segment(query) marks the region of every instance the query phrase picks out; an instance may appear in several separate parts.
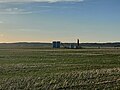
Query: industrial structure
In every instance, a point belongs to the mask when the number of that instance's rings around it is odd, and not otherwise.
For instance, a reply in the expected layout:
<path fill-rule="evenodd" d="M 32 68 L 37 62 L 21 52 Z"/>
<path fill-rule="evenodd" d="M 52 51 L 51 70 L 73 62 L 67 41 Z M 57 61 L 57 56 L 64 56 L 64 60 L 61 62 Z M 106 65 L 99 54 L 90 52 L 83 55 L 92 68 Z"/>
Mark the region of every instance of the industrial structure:
<path fill-rule="evenodd" d="M 80 48 L 80 43 L 79 39 L 77 39 L 77 43 L 76 48 Z"/>
<path fill-rule="evenodd" d="M 77 39 L 77 43 L 62 43 L 59 41 L 53 41 L 52 43 L 52 47 L 55 48 L 62 48 L 60 47 L 71 49 L 78 49 L 82 47 L 80 47 L 80 43 L 79 39 Z"/>
<path fill-rule="evenodd" d="M 53 48 L 60 48 L 60 43 L 61 45 L 60 41 L 53 41 Z"/>

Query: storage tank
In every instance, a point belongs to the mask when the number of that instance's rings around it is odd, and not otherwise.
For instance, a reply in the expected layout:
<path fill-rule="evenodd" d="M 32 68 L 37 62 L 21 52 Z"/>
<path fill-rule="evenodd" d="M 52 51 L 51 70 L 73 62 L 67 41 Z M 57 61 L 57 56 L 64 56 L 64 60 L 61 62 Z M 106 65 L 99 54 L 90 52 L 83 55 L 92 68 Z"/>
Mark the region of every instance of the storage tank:
<path fill-rule="evenodd" d="M 53 48 L 60 48 L 60 43 L 61 45 L 60 41 L 53 41 Z"/>
<path fill-rule="evenodd" d="M 56 41 L 54 41 L 52 42 L 53 48 L 56 48 Z"/>
<path fill-rule="evenodd" d="M 57 43 L 56 48 L 60 48 L 60 41 L 58 41 L 57 40 L 56 45 Z"/>
<path fill-rule="evenodd" d="M 77 47 L 79 47 L 79 39 L 77 39 Z"/>

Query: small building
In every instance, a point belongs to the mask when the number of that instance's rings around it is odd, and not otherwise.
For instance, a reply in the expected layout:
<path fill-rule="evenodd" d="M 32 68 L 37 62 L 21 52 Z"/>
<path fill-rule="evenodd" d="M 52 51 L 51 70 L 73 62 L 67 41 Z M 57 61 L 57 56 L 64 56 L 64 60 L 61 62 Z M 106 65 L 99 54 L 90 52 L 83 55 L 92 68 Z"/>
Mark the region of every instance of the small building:
<path fill-rule="evenodd" d="M 77 46 L 73 43 L 71 44 L 70 44 L 69 48 L 71 49 L 75 49 L 76 47 Z"/>
<path fill-rule="evenodd" d="M 53 43 L 53 48 L 60 48 L 60 43 L 61 45 L 60 41 L 53 41 L 52 45 Z"/>

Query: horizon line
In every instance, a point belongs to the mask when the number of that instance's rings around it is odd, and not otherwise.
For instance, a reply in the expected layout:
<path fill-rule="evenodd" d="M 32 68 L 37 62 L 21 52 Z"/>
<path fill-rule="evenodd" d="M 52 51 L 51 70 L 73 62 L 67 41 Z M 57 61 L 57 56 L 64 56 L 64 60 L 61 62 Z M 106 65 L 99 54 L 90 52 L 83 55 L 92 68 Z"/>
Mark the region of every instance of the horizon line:
<path fill-rule="evenodd" d="M 20 43 L 52 43 L 54 41 L 60 41 L 62 43 L 78 43 L 76 42 L 71 42 L 65 41 L 67 42 L 62 42 L 59 40 L 54 40 L 50 42 L 46 42 L 36 41 L 21 41 L 9 42 L 0 42 L 0 44 L 7 44 Z M 108 42 L 79 42 L 82 43 L 120 43 L 120 41 L 110 41 Z"/>

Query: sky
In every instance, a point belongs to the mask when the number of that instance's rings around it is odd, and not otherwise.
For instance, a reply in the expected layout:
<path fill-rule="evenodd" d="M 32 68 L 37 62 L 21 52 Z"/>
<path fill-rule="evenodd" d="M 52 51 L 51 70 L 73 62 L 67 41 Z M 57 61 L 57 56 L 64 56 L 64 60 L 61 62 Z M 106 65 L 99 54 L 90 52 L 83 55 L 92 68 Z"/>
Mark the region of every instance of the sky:
<path fill-rule="evenodd" d="M 47 42 L 51 42 L 54 40 L 59 40 L 62 42 L 76 42 L 76 39 L 80 39 L 81 42 L 120 42 L 120 0 L 0 0 L 0 42 Z"/>

